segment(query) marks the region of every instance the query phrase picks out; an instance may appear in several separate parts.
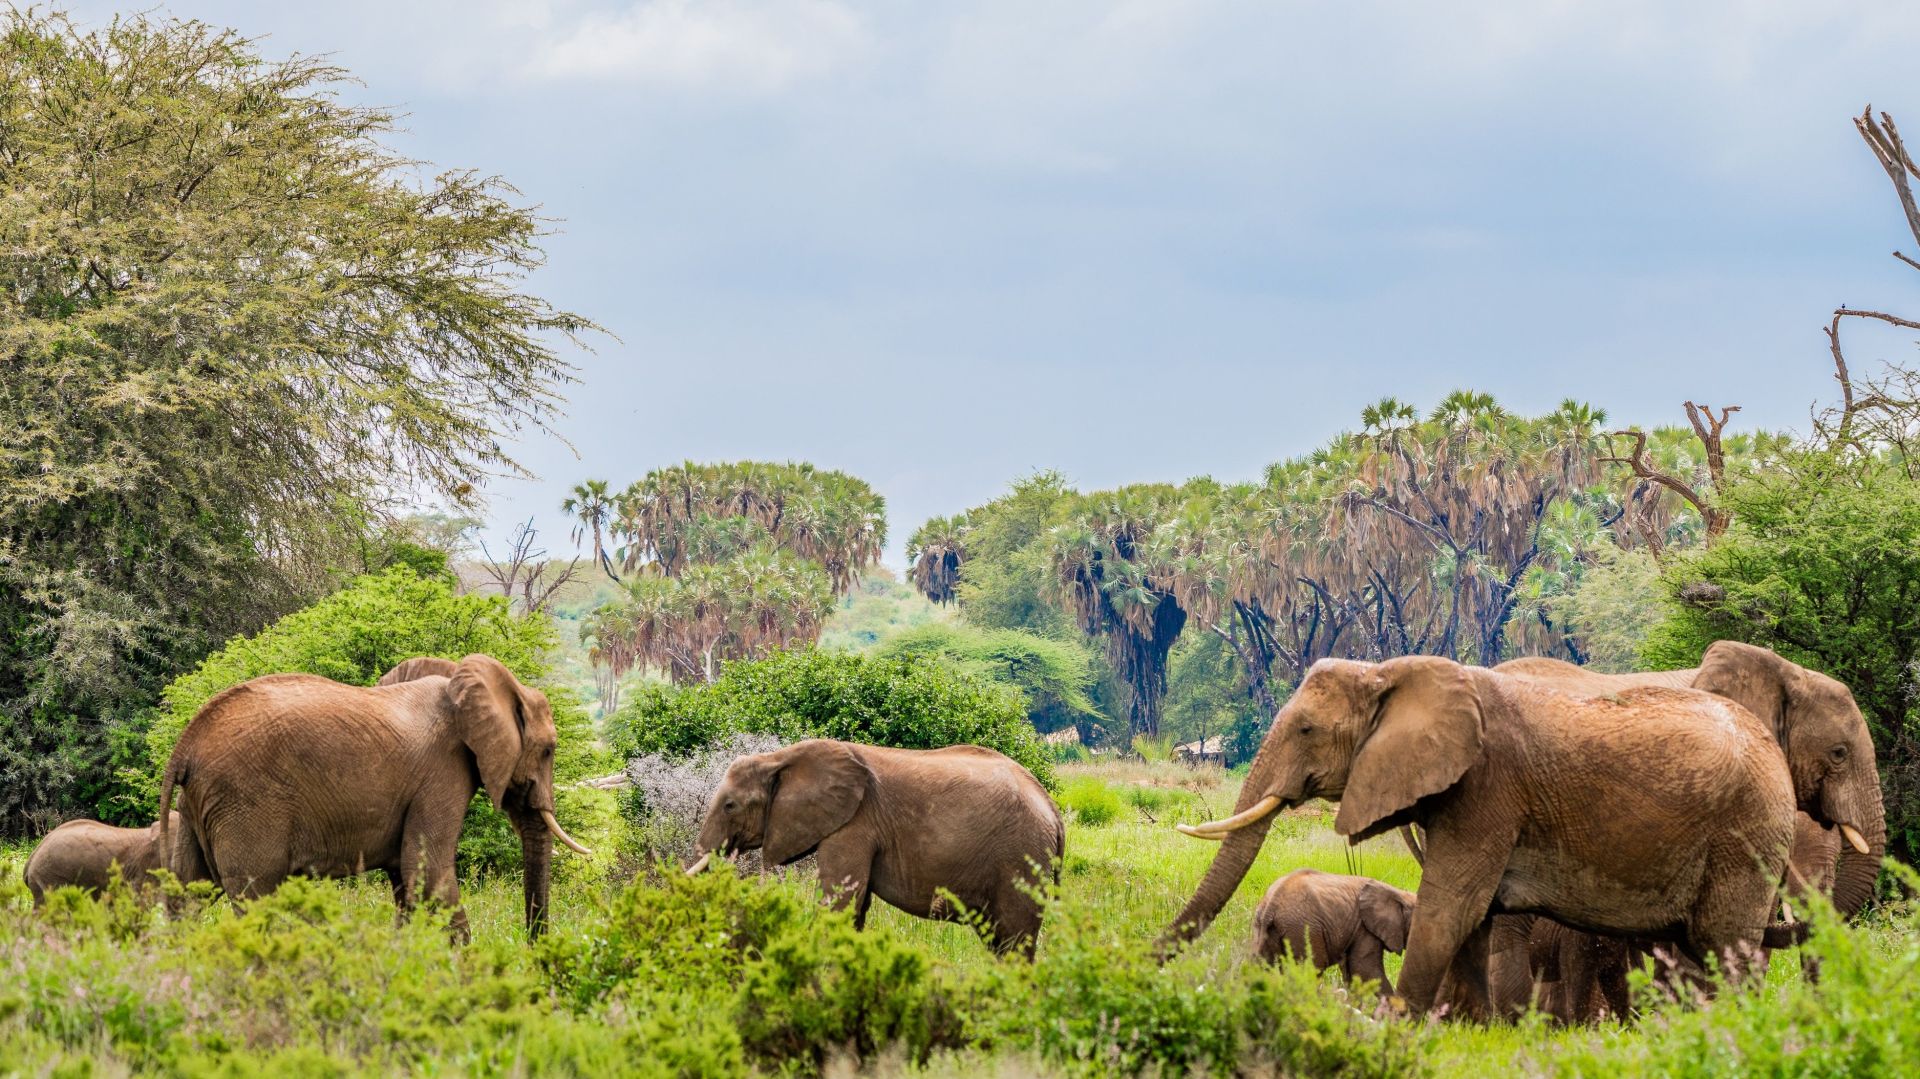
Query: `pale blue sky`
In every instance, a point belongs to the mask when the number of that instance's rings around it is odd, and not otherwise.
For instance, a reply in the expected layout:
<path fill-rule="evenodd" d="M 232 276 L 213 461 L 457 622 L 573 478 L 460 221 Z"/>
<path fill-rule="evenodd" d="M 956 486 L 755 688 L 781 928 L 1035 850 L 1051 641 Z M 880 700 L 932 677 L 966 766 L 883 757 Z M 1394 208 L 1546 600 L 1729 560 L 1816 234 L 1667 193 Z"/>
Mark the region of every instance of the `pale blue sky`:
<path fill-rule="evenodd" d="M 627 481 L 679 459 L 800 458 L 864 476 L 889 498 L 893 554 L 922 519 L 989 499 L 1015 475 L 1052 466 L 1086 487 L 1205 474 L 1237 479 L 1322 442 L 1384 393 L 1429 406 L 1449 389 L 1472 386 L 1528 412 L 1579 396 L 1626 422 L 1678 422 L 1683 398 L 1744 405 L 1743 423 L 1804 427 L 1808 405 L 1831 389 L 1822 325 L 1836 304 L 1920 311 L 1916 275 L 1887 256 L 1908 238 L 1888 184 L 1849 122 L 1869 100 L 1920 132 L 1920 5 L 1909 3 L 1571 3 L 860 2 L 812 0 L 290 3 L 175 0 L 158 9 L 266 35 L 266 53 L 329 53 L 365 81 L 357 97 L 409 113 L 402 149 L 439 165 L 501 173 L 562 222 L 535 288 L 619 334 L 582 357 L 566 430 L 580 457 L 552 439 L 529 439 L 517 451 L 541 479 L 493 484 L 495 525 L 536 514 L 555 550 L 568 546 L 557 500 L 579 477 Z M 1858 326 L 1851 337 L 1854 364 L 1911 353 L 1910 341 Z M 73 14 L 97 22 L 115 8 L 85 2 Z"/>

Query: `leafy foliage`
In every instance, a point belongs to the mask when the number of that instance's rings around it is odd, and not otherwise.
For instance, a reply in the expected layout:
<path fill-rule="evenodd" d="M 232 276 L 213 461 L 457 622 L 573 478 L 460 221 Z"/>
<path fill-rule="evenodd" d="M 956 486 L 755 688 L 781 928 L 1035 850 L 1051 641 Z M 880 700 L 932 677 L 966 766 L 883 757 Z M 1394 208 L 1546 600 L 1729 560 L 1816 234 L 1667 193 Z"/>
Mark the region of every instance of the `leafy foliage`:
<path fill-rule="evenodd" d="M 1020 630 L 979 628 L 967 623 L 940 622 L 927 624 L 892 636 L 875 651 L 878 656 L 918 661 L 942 660 L 970 674 L 1014 686 L 1025 695 L 1030 720 L 1041 733 L 1069 727 L 1097 726 L 1102 718 L 1090 695 L 1095 680 L 1091 659 L 1079 643 L 1041 637 Z"/>
<path fill-rule="evenodd" d="M 979 680 L 940 663 L 795 649 L 760 660 L 729 663 L 715 683 L 688 687 L 646 686 L 635 692 L 606 726 L 612 748 L 628 757 L 651 753 L 687 755 L 735 733 L 769 734 L 790 742 L 813 736 L 918 750 L 970 743 L 997 750 L 1031 770 L 1045 785 L 1052 786 L 1052 763 L 1027 717 L 1021 694 L 1010 687 Z"/>
<path fill-rule="evenodd" d="M 539 264 L 542 223 L 501 181 L 459 170 L 419 182 L 416 165 L 388 148 L 393 116 L 342 101 L 346 73 L 319 58 L 266 59 L 252 42 L 202 24 L 131 15 L 85 31 L 58 14 L 10 8 L 0 40 L 0 627 L 1 832 L 86 805 L 101 795 L 108 744 L 165 681 L 227 636 L 252 630 L 331 587 L 381 522 L 368 508 L 397 489 L 427 488 L 464 500 L 478 475 L 516 467 L 500 448 L 513 430 L 550 424 L 570 369 L 553 348 L 590 325 L 521 291 L 524 274 Z"/>
<path fill-rule="evenodd" d="M 1723 494 L 1734 523 L 1719 542 L 1673 564 L 1665 579 L 1678 604 L 1647 641 L 1646 658 L 1655 667 L 1691 666 L 1713 640 L 1732 639 L 1762 645 L 1843 681 L 1852 690 L 1868 720 L 1882 772 L 1891 853 L 1910 862 L 1920 858 L 1920 732 L 1913 713 L 1916 671 L 1920 671 L 1920 488 L 1894 463 L 1842 454 L 1807 452 L 1793 456 L 1783 468 L 1748 478 Z"/>

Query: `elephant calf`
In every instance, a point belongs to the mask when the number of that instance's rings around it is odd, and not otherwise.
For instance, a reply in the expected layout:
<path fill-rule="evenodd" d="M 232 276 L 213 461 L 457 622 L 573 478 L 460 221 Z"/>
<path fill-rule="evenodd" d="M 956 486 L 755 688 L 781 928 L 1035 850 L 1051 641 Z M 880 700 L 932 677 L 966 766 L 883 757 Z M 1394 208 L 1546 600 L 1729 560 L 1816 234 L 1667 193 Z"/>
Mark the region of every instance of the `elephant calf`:
<path fill-rule="evenodd" d="M 955 920 L 962 915 L 944 897 L 948 893 L 970 914 L 985 919 L 996 953 L 1017 949 L 1031 958 L 1043 912 L 1033 891 L 1043 878 L 1056 881 L 1064 849 L 1064 823 L 1046 791 L 1026 768 L 994 750 L 968 745 L 925 751 L 878 747 L 814 738 L 775 751 L 736 758 L 711 800 L 696 845 L 701 856 L 688 872 L 700 872 L 714 854 L 760 849 L 766 865 L 784 865 L 816 853 L 821 885 L 835 909 L 851 908 L 860 927 L 873 896 L 922 919 Z"/>
<path fill-rule="evenodd" d="M 61 886 L 76 886 L 97 893 L 108 888 L 113 878 L 113 866 L 118 864 L 120 877 L 135 886 L 151 883 L 149 871 L 166 867 L 168 863 L 161 841 L 162 832 L 158 822 L 143 828 L 122 828 L 87 819 L 69 821 L 52 830 L 39 842 L 24 868 L 24 877 L 36 904 L 42 903 L 46 892 Z"/>
<path fill-rule="evenodd" d="M 1296 960 L 1311 961 L 1319 972 L 1337 964 L 1346 980 L 1376 981 L 1385 995 L 1394 992 L 1384 968 L 1383 953 L 1403 951 L 1416 901 L 1414 894 L 1366 877 L 1332 874 L 1312 869 L 1298 869 L 1276 880 L 1265 894 L 1254 914 L 1253 950 L 1261 958 L 1273 962 L 1290 953 Z"/>

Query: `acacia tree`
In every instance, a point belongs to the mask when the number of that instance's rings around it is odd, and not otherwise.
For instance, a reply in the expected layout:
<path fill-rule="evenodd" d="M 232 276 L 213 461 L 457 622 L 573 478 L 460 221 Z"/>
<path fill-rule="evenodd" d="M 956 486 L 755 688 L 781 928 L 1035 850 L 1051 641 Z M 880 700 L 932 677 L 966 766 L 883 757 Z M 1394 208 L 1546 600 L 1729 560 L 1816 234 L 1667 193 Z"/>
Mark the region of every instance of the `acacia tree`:
<path fill-rule="evenodd" d="M 252 41 L 201 24 L 132 15 L 84 32 L 62 16 L 29 9 L 6 14 L 0 52 L 0 623 L 0 831 L 24 831 L 31 819 L 84 809 L 98 797 L 109 728 L 140 712 L 165 680 L 229 636 L 254 630 L 328 587 L 364 528 L 379 527 L 397 495 L 429 491 L 468 505 L 482 476 L 518 469 L 502 448 L 516 430 L 549 426 L 571 368 L 554 349 L 590 325 L 524 291 L 524 274 L 539 264 L 543 222 L 499 179 L 462 170 L 432 174 L 388 147 L 393 115 L 342 102 L 346 71 L 316 58 L 265 59 Z"/>

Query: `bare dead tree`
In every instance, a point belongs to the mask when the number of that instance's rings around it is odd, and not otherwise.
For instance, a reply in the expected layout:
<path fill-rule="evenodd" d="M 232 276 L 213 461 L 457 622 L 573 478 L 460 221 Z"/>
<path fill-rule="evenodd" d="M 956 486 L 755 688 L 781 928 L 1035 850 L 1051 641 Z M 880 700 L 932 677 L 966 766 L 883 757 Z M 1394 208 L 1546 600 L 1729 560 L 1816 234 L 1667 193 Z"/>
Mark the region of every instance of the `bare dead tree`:
<path fill-rule="evenodd" d="M 575 557 L 563 567 L 546 559 L 547 549 L 535 546 L 538 532 L 531 519 L 517 526 L 509 538 L 505 558 L 495 558 L 483 539 L 478 541 L 483 557 L 481 567 L 502 595 L 512 601 L 517 599 L 526 613 L 541 612 L 560 589 L 576 577 L 580 558 Z"/>
<path fill-rule="evenodd" d="M 1642 482 L 1670 489 L 1695 508 L 1703 520 L 1707 542 L 1711 542 L 1725 532 L 1731 521 L 1730 515 L 1714 504 L 1714 495 L 1724 488 L 1725 458 L 1723 444 L 1723 431 L 1732 414 L 1741 410 L 1741 406 L 1726 406 L 1715 416 L 1712 407 L 1688 401 L 1683 405 L 1693 430 L 1705 448 L 1710 490 L 1703 492 L 1687 480 L 1658 468 L 1647 458 L 1647 433 L 1636 429 L 1610 432 L 1607 436 L 1611 452 L 1614 438 L 1632 438 L 1634 444 L 1624 456 L 1613 451 L 1599 459 L 1604 462 L 1626 465 Z M 1649 545 L 1658 558 L 1662 548 L 1656 536 L 1648 535 Z"/>
<path fill-rule="evenodd" d="M 1859 424 L 1872 423 L 1872 438 L 1906 447 L 1915 418 L 1920 416 L 1920 400 L 1915 393 L 1915 373 L 1896 366 L 1887 378 L 1866 380 L 1863 392 L 1858 392 L 1842 348 L 1840 330 L 1843 319 L 1856 318 L 1878 321 L 1901 329 L 1920 330 L 1920 322 L 1885 312 L 1843 306 L 1834 311 L 1825 332 L 1841 393 L 1840 408 L 1815 416 L 1815 428 L 1831 445 L 1859 447 Z M 1892 183 L 1911 235 L 1920 244 L 1920 206 L 1913 191 L 1913 180 L 1920 177 L 1920 167 L 1909 152 L 1892 117 L 1883 111 L 1876 117 L 1870 105 L 1853 122 Z M 1920 271 L 1920 261 L 1895 249 L 1892 256 L 1908 266 Z"/>

